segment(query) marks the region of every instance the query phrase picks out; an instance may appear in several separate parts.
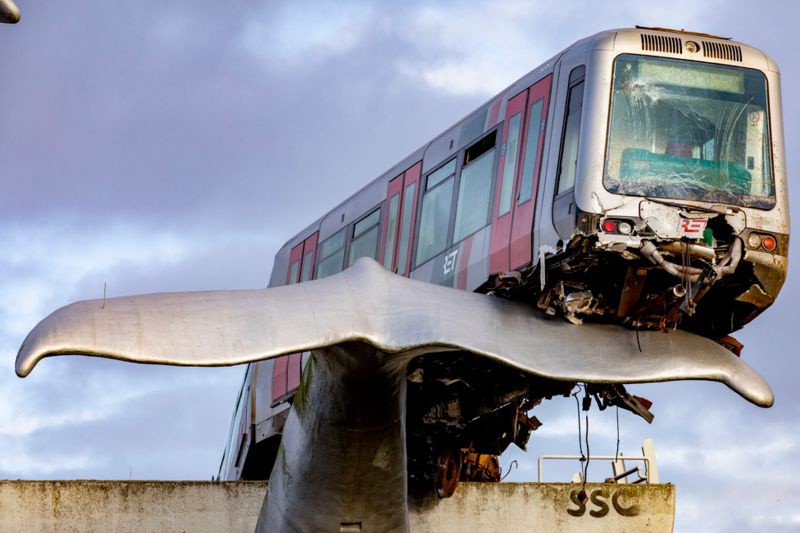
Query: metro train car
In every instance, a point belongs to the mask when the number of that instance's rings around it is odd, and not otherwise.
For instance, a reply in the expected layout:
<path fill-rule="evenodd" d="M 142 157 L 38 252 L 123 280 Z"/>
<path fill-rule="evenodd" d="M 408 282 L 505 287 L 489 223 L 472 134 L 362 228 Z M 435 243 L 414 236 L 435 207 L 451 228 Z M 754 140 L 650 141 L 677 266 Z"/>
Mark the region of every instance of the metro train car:
<path fill-rule="evenodd" d="M 685 329 L 717 341 L 738 355 L 742 346 L 730 336 L 771 305 L 784 282 L 788 265 L 789 227 L 778 66 L 766 55 L 753 47 L 719 36 L 657 28 L 607 30 L 579 41 L 539 66 L 293 237 L 276 255 L 269 287 L 305 282 L 337 274 L 362 257 L 372 257 L 395 275 L 531 303 L 532 311 L 552 316 L 552 320 L 607 322 L 637 330 Z M 569 394 L 575 383 L 538 380 L 492 361 L 469 356 L 438 358 L 435 354 L 419 356 L 408 367 L 407 444 L 409 487 L 435 485 L 441 496 L 449 491 L 438 477 L 455 452 L 461 479 L 499 480 L 498 455 L 513 442 L 522 448 L 540 422 L 526 413 L 543 399 Z M 248 364 L 218 474 L 219 479 L 267 479 L 278 454 L 282 429 L 309 357 L 307 352 Z M 649 401 L 630 395 L 618 386 L 590 388 L 599 405 L 619 405 L 650 420 Z"/>

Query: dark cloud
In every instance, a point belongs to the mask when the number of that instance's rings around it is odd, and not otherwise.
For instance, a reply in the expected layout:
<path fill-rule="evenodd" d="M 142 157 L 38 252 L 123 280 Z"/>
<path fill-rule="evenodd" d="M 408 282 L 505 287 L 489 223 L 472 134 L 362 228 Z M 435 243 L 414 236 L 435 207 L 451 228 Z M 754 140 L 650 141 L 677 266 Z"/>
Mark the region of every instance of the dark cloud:
<path fill-rule="evenodd" d="M 391 66 L 404 49 L 402 33 L 371 33 L 352 51 L 321 64 L 309 59 L 313 68 L 300 64 L 288 69 L 273 57 L 260 58 L 245 50 L 241 36 L 252 10 L 207 10 L 173 5 L 165 15 L 103 4 L 83 4 L 81 13 L 66 5 L 30 6 L 24 26 L 3 30 L 11 43 L 6 70 L 15 73 L 3 82 L 4 101 L 8 103 L 0 136 L 9 183 L 0 203 L 3 218 L 59 209 L 113 216 L 132 214 L 140 218 L 208 220 L 224 226 L 274 225 L 278 219 L 298 228 L 309 220 L 302 207 L 321 213 L 333 199 L 342 199 L 428 138 L 466 107 L 463 102 L 427 91 L 399 75 Z M 313 184 L 315 195 L 303 194 Z"/>

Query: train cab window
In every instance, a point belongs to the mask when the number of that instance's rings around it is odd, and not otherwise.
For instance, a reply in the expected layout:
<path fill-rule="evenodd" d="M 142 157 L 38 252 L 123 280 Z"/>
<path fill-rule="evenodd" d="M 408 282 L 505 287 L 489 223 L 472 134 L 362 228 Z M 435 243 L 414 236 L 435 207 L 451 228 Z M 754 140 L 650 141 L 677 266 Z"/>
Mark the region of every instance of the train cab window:
<path fill-rule="evenodd" d="M 558 184 L 557 195 L 574 187 L 579 143 L 579 131 L 581 119 L 584 87 L 583 75 L 584 67 L 579 67 L 570 74 L 570 85 L 567 103 L 567 112 L 565 122 L 558 176 Z M 579 77 L 581 81 L 572 80 Z"/>
<path fill-rule="evenodd" d="M 523 113 L 516 113 L 509 121 L 508 137 L 506 142 L 505 157 L 503 168 L 503 174 L 500 197 L 498 216 L 502 216 L 510 211 L 516 171 L 519 148 L 519 142 L 520 124 Z"/>
<path fill-rule="evenodd" d="M 518 203 L 520 205 L 530 200 L 532 195 L 533 175 L 538 152 L 538 148 L 541 134 L 543 103 L 544 99 L 541 98 L 531 104 L 526 135 L 522 175 L 521 179 Z"/>
<path fill-rule="evenodd" d="M 762 72 L 752 69 L 682 60 L 631 55 L 617 56 L 615 65 L 604 184 L 610 192 L 629 195 L 724 203 L 767 209 L 775 206 L 774 181 L 771 168 L 767 82 Z"/>
<path fill-rule="evenodd" d="M 416 265 L 418 266 L 445 249 L 447 243 L 455 177 L 456 159 L 452 159 L 439 169 L 428 175 L 425 192 L 422 203 L 420 226 L 417 248 Z"/>
<path fill-rule="evenodd" d="M 398 252 L 397 273 L 401 275 L 406 275 L 406 266 L 408 255 L 412 215 L 415 208 L 415 204 L 414 200 L 416 196 L 416 182 L 411 182 L 404 191 L 401 223 L 400 240 L 398 248 Z"/>
<path fill-rule="evenodd" d="M 321 279 L 328 276 L 335 274 L 341 271 L 343 267 L 344 258 L 345 230 L 343 229 L 338 232 L 321 243 L 319 247 L 319 263 L 317 269 L 317 279 Z"/>
<path fill-rule="evenodd" d="M 356 260 L 362 257 L 376 257 L 379 234 L 380 209 L 375 209 L 374 211 L 354 224 L 353 235 L 349 251 L 348 266 L 352 265 Z"/>
<path fill-rule="evenodd" d="M 454 243 L 459 241 L 485 226 L 488 220 L 494 162 L 496 131 L 488 135 L 465 151 L 464 156 L 464 165 L 461 170 L 455 222 Z"/>

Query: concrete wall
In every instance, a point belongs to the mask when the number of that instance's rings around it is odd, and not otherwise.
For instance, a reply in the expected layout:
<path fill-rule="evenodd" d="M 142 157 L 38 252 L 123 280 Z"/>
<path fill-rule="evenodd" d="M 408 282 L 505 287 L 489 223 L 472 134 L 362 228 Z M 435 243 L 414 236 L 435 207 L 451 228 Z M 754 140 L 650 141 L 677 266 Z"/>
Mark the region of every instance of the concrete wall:
<path fill-rule="evenodd" d="M 675 486 L 670 484 L 648 485 L 631 485 L 587 484 L 585 490 L 589 500 L 582 505 L 579 500 L 580 485 L 567 483 L 462 483 L 452 498 L 417 503 L 410 513 L 411 531 L 466 533 L 474 531 L 501 531 L 505 533 L 528 532 L 532 531 L 562 533 L 573 532 L 613 532 L 617 533 L 672 532 L 675 510 Z"/>
<path fill-rule="evenodd" d="M 207 482 L 93 481 L 0 481 L 0 532 L 117 532 L 253 532 L 267 484 L 260 482 L 212 483 Z M 453 498 L 443 500 L 431 499 L 413 502 L 409 514 L 411 531 L 465 533 L 473 531 L 493 531 L 514 532 L 543 531 L 560 533 L 603 531 L 626 532 L 671 532 L 673 527 L 675 504 L 675 489 L 673 485 L 618 485 L 588 484 L 585 489 L 589 499 L 583 506 L 578 499 L 579 485 L 551 483 L 462 483 Z"/>
<path fill-rule="evenodd" d="M 99 481 L 0 481 L 0 532 L 68 532 L 85 533 L 184 532 L 253 532 L 266 488 L 266 483 L 251 482 L 221 483 L 199 482 Z"/>

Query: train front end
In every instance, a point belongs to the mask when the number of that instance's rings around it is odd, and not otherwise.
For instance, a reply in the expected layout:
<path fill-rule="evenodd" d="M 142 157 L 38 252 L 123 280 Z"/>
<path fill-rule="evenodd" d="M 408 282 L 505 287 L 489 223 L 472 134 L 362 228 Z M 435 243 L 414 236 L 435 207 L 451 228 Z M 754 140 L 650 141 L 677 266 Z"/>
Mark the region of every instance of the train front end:
<path fill-rule="evenodd" d="M 551 311 L 558 308 L 572 321 L 601 317 L 644 329 L 682 327 L 722 341 L 736 351 L 741 347 L 727 335 L 745 325 L 772 304 L 785 280 L 788 263 L 789 226 L 781 115 L 779 71 L 774 62 L 756 48 L 713 36 L 647 29 L 622 30 L 589 53 L 584 119 L 581 128 L 575 188 L 575 230 L 551 266 L 553 281 L 540 297 L 540 306 Z"/>

